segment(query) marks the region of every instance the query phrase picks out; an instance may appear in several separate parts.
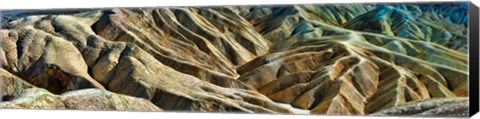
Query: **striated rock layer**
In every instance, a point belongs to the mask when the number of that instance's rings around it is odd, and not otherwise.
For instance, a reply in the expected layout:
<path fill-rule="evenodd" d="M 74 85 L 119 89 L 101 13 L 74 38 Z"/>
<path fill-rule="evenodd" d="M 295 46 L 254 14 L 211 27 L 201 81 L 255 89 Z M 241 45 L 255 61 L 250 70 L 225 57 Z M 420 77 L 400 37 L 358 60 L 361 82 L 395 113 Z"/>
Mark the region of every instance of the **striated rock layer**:
<path fill-rule="evenodd" d="M 377 112 L 373 114 L 370 115 L 373 116 L 402 116 L 409 115 L 422 116 L 426 116 L 433 117 L 431 116 L 446 117 L 451 117 L 468 116 L 469 105 L 468 98 L 439 98 L 441 99 L 423 100 L 410 102 L 396 107 L 394 107 Z"/>
<path fill-rule="evenodd" d="M 149 101 L 144 99 L 113 93 L 109 91 L 98 89 L 87 89 L 71 91 L 60 95 L 53 94 L 47 90 L 42 88 L 38 88 L 19 78 L 9 73 L 2 69 L 0 69 L 0 75 L 2 79 L 0 83 L 2 85 L 1 90 L 1 97 L 0 108 L 9 108 L 32 109 L 71 109 L 94 110 L 118 110 L 141 111 L 162 111 L 162 110 Z"/>
<path fill-rule="evenodd" d="M 435 100 L 439 98 L 448 100 L 468 97 L 467 83 L 468 71 L 467 50 L 466 9 L 456 4 L 420 5 L 339 4 L 335 5 L 246 6 L 146 8 L 58 11 L 1 12 L 3 16 L 0 33 L 1 97 L 0 108 L 9 108 L 112 110 L 221 112 L 274 113 L 301 113 L 343 115 L 393 114 L 420 115 L 445 114 L 451 112 L 459 112 L 458 116 L 466 116 L 464 103 L 449 110 L 436 106 L 427 109 L 413 110 L 401 106 L 411 102 Z"/>

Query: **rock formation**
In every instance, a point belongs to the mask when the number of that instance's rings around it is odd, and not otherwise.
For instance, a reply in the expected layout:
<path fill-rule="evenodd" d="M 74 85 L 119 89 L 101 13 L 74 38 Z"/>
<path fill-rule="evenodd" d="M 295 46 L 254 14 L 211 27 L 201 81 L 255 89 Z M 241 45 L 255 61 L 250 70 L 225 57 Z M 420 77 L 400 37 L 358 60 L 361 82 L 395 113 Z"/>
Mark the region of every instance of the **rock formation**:
<path fill-rule="evenodd" d="M 373 116 L 403 116 L 407 115 L 424 116 L 428 116 L 433 117 L 431 116 L 444 117 L 451 117 L 468 116 L 468 112 L 469 108 L 468 98 L 445 98 L 443 99 L 442 98 L 438 99 L 424 100 L 409 102 L 405 104 L 380 111 L 370 115 Z"/>
<path fill-rule="evenodd" d="M 267 113 L 301 113 L 343 115 L 394 115 L 398 114 L 417 115 L 427 115 L 459 112 L 459 116 L 465 116 L 466 101 L 455 102 L 456 106 L 450 110 L 444 110 L 445 106 L 428 106 L 424 109 L 414 110 L 402 106 L 412 104 L 419 101 L 434 101 L 438 98 L 449 100 L 468 96 L 467 84 L 468 80 L 466 9 L 459 6 L 443 4 L 437 5 L 391 4 L 387 5 L 359 4 L 340 4 L 334 5 L 243 6 L 146 8 L 54 11 L 3 12 L 0 34 L 1 96 L 0 108 L 9 108 L 112 110 L 159 111 L 228 112 Z"/>

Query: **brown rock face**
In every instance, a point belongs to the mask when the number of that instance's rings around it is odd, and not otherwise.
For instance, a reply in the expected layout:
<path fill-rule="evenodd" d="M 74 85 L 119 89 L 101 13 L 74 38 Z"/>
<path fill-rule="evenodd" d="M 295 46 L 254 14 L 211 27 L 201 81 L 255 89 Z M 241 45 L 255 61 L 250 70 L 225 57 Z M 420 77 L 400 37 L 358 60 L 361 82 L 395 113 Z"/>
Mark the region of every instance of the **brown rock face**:
<path fill-rule="evenodd" d="M 0 56 L 1 69 L 0 92 L 3 98 L 0 107 L 5 108 L 71 109 L 94 110 L 177 111 L 212 112 L 283 113 L 300 113 L 346 115 L 392 114 L 427 115 L 454 113 L 465 117 L 466 104 L 462 103 L 446 106 L 428 106 L 419 110 L 401 107 L 422 100 L 434 100 L 439 97 L 448 100 L 464 100 L 468 95 L 467 84 L 468 70 L 466 35 L 463 19 L 465 9 L 454 7 L 413 5 L 362 5 L 344 4 L 340 5 L 245 6 L 207 7 L 143 8 L 70 11 L 31 12 L 8 16 L 9 20 L 4 18 L 0 32 L 1 41 Z"/>
<path fill-rule="evenodd" d="M 4 95 L 12 94 L 13 93 L 23 89 L 30 88 L 34 87 L 34 86 L 24 81 L 20 78 L 8 72 L 3 69 L 0 69 L 0 79 L 1 77 L 0 84 L 0 96 L 4 97 Z M 6 100 L 8 99 L 3 99 L 2 97 L 2 100 Z M 5 98 L 7 98 L 6 96 Z"/>
<path fill-rule="evenodd" d="M 448 99 L 444 98 L 439 98 L 441 99 L 432 99 L 416 101 L 411 102 L 395 107 L 394 107 L 377 112 L 373 114 L 370 115 L 373 116 L 389 116 L 387 115 L 396 116 L 405 116 L 409 115 L 420 116 L 426 116 L 433 117 L 431 116 L 446 117 L 451 117 L 468 116 L 469 111 L 468 106 L 469 105 L 468 98 L 452 98 Z"/>
<path fill-rule="evenodd" d="M 240 81 L 234 79 L 233 64 L 238 63 L 248 57 L 253 58 L 243 53 L 251 53 L 231 38 L 224 36 L 217 36 L 219 41 L 209 41 L 193 32 L 189 34 L 204 40 L 206 47 L 210 50 L 217 50 L 208 53 L 219 53 L 217 59 L 215 54 L 207 54 L 197 48 L 193 41 L 182 42 L 173 36 L 162 42 L 155 40 L 166 36 L 157 34 L 164 32 L 174 35 L 179 35 L 177 29 L 163 31 L 156 27 L 151 27 L 158 31 L 133 32 L 129 31 L 141 25 L 152 25 L 156 18 L 143 18 L 141 13 L 156 12 L 154 11 L 138 11 L 117 9 L 110 12 L 90 12 L 66 16 L 38 16 L 40 21 L 31 24 L 11 22 L 12 31 L 23 29 L 47 19 L 50 23 L 45 26 L 56 29 L 55 33 L 49 33 L 43 29 L 32 29 L 32 31 L 39 32 L 45 35 L 46 39 L 33 39 L 36 40 L 45 41 L 44 51 L 26 73 L 26 80 L 39 87 L 43 87 L 54 93 L 62 93 L 66 91 L 87 88 L 104 88 L 119 93 L 147 99 L 163 109 L 182 111 L 240 111 L 247 112 L 292 113 L 289 109 L 282 107 L 254 90 Z M 251 33 L 240 34 L 236 35 L 257 35 L 255 36 L 246 36 L 257 40 L 265 40 L 260 35 Z M 148 36 L 156 43 L 140 43 Z M 267 51 L 252 47 L 255 52 L 251 55 Z M 185 52 L 184 56 L 177 56 L 173 52 Z M 226 55 L 236 55 L 229 59 L 221 59 Z M 232 60 L 232 65 L 227 65 L 221 62 Z M 240 50 L 235 54 L 228 54 L 231 50 Z M 179 22 L 171 18 L 168 22 Z M 160 44 L 158 43 L 179 42 L 178 43 Z M 229 46 L 230 42 L 235 42 L 234 46 Z M 212 43 L 219 43 L 224 45 L 212 45 Z M 183 44 L 182 48 L 173 46 Z M 91 21 L 82 19 L 96 19 Z M 199 56 L 187 54 L 200 54 Z M 86 13 L 89 18 L 84 18 Z M 121 19 L 115 17 L 127 17 Z M 6 70 L 15 71 L 11 68 Z M 64 58 L 57 55 L 64 55 Z M 213 33 L 209 35 L 219 35 Z M 222 48 L 222 52 L 217 47 Z M 133 27 L 127 29 L 124 27 Z M 197 32 L 206 32 L 200 30 Z M 114 37 L 107 36 L 114 35 Z"/>
<path fill-rule="evenodd" d="M 11 94 L 5 95 L 2 97 L 2 101 L 0 104 L 0 108 L 18 108 L 23 109 L 21 108 L 32 109 L 65 109 L 65 106 L 60 97 L 56 96 L 53 94 L 44 89 L 38 88 L 29 88 L 22 90 L 18 91 Z"/>
<path fill-rule="evenodd" d="M 64 100 L 65 108 L 69 109 L 92 110 L 116 110 L 137 111 L 163 111 L 152 103 L 147 100 L 113 93 L 108 91 L 96 89 L 85 89 L 83 90 L 71 91 L 61 95 Z"/>
<path fill-rule="evenodd" d="M 465 96 L 466 92 L 462 92 L 463 86 L 454 88 L 452 90 L 448 89 L 449 85 L 461 81 L 465 81 L 467 75 L 463 72 L 452 69 L 442 67 L 432 64 L 418 60 L 409 58 L 402 54 L 395 54 L 389 51 L 372 49 L 378 46 L 373 45 L 354 43 L 359 38 L 357 34 L 353 33 L 347 37 L 327 39 L 319 41 L 300 42 L 293 48 L 280 51 L 262 56 L 248 64 L 240 66 L 238 70 L 241 75 L 240 80 L 257 88 L 259 92 L 266 95 L 273 100 L 291 104 L 295 106 L 310 110 L 314 113 L 349 114 L 364 114 L 369 113 L 415 100 L 425 99 L 433 97 L 448 97 Z M 367 50 L 355 45 L 360 45 L 368 46 L 371 50 Z M 454 74 L 459 77 L 448 77 L 444 74 Z M 394 55 L 382 57 L 383 54 L 394 54 Z M 379 53 L 380 58 L 374 55 Z M 351 41 L 353 45 L 346 44 Z"/>
<path fill-rule="evenodd" d="M 8 95 L 4 95 L 1 103 L 0 101 L 0 108 L 16 108 L 39 109 L 70 109 L 93 110 L 114 110 L 137 111 L 163 111 L 157 107 L 149 101 L 144 99 L 127 96 L 118 94 L 112 93 L 108 91 L 97 89 L 86 89 L 73 91 L 60 95 L 55 95 L 51 93 L 44 89 L 38 88 L 27 88 L 29 89 L 20 90 L 16 92 L 12 93 Z"/>
<path fill-rule="evenodd" d="M 70 91 L 61 95 L 56 95 L 51 93 L 47 90 L 41 88 L 37 88 L 25 81 L 11 74 L 3 69 L 0 69 L 0 78 L 1 76 L 0 85 L 0 108 L 16 108 L 39 109 L 71 109 L 94 110 L 115 110 L 138 111 L 162 111 L 162 110 L 149 101 L 144 99 L 118 94 L 113 93 L 105 90 L 97 89 L 87 89 L 72 91 Z"/>

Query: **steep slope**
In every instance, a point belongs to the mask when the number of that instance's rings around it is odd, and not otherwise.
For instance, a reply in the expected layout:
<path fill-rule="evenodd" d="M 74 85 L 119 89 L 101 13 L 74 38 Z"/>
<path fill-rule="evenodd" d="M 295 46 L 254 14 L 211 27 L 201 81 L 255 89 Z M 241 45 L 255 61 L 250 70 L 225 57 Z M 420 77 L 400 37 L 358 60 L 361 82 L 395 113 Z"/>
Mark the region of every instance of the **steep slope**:
<path fill-rule="evenodd" d="M 399 105 L 410 101 L 433 98 L 467 96 L 467 57 L 462 51 L 437 42 L 433 42 L 423 39 L 416 39 L 392 33 L 391 26 L 399 26 L 390 21 L 386 22 L 383 20 L 405 20 L 409 17 L 417 17 L 402 13 L 407 12 L 387 6 L 379 6 L 375 9 L 360 15 L 344 24 L 345 29 L 337 27 L 333 24 L 323 23 L 304 16 L 312 16 L 311 12 L 298 12 L 303 10 L 302 6 L 285 7 L 297 12 L 288 12 L 290 16 L 294 16 L 302 21 L 288 27 L 276 27 L 266 24 L 257 27 L 271 27 L 270 31 L 281 31 L 270 37 L 270 35 L 263 36 L 275 43 L 270 50 L 270 53 L 259 57 L 248 63 L 240 66 L 236 71 L 242 76 L 238 79 L 252 86 L 275 101 L 292 104 L 297 107 L 310 110 L 314 113 L 339 114 L 368 114 L 383 109 Z M 429 25 L 423 22 L 402 22 L 402 30 L 408 35 L 420 33 L 430 36 L 437 35 L 438 32 L 423 33 L 422 31 L 408 31 L 413 27 Z M 302 25 L 312 26 L 303 28 L 310 32 L 294 32 L 297 34 L 285 35 L 296 31 L 289 28 Z M 466 47 L 466 43 L 456 37 L 448 40 Z M 287 23 L 287 18 L 280 21 L 274 23 Z M 281 19 L 282 15 L 277 15 L 277 19 Z M 381 17 L 379 21 L 372 17 Z M 386 25 L 376 27 L 375 24 Z M 359 30 L 352 31 L 348 29 Z"/>
<path fill-rule="evenodd" d="M 424 13 L 417 13 L 422 12 L 418 6 L 415 7 L 417 11 L 412 13 L 418 14 L 416 16 L 410 12 L 390 6 L 383 6 L 369 12 L 361 15 L 352 20 L 348 21 L 344 26 L 345 28 L 381 34 L 406 38 L 414 40 L 420 40 L 428 42 L 432 42 L 446 47 L 452 49 L 464 52 L 468 51 L 467 46 L 466 28 L 464 22 L 451 22 L 449 16 L 442 16 L 442 14 L 438 14 L 432 13 L 432 10 L 440 9 L 444 9 L 446 8 L 426 9 Z M 459 12 L 451 13 L 451 11 L 442 11 L 443 14 L 464 14 L 466 13 Z M 466 19 L 461 17 L 457 19 Z M 460 16 L 467 16 L 465 15 L 458 15 Z"/>
<path fill-rule="evenodd" d="M 456 5 L 392 4 L 387 5 L 371 4 L 338 4 L 330 5 L 241 6 L 144 8 L 89 10 L 10 12 L 2 18 L 0 34 L 0 62 L 2 67 L 0 85 L 2 100 L 0 107 L 5 108 L 77 109 L 92 110 L 121 110 L 223 112 L 320 114 L 343 115 L 367 115 L 388 110 L 404 110 L 401 106 L 410 102 L 435 100 L 436 98 L 455 99 L 468 97 L 467 83 L 468 70 L 465 8 Z M 444 113 L 442 106 L 429 111 L 421 110 L 415 114 L 422 115 Z M 458 116 L 463 116 L 465 101 L 460 101 L 455 109 L 446 112 L 454 111 L 463 112 Z M 23 103 L 26 97 L 37 103 Z"/>
<path fill-rule="evenodd" d="M 3 69 L 0 69 L 0 78 L 1 76 L 0 85 L 0 98 L 1 96 L 0 104 L 0 108 L 17 108 L 24 109 L 22 108 L 35 109 L 72 109 L 95 110 L 119 110 L 142 111 L 162 111 L 162 110 L 149 101 L 144 99 L 123 95 L 116 94 L 105 90 L 95 89 L 86 89 L 82 90 L 70 91 L 61 95 L 55 95 L 44 89 L 36 87 L 11 74 Z"/>
<path fill-rule="evenodd" d="M 340 114 L 361 114 L 374 112 L 381 109 L 398 105 L 409 101 L 429 98 L 434 97 L 446 97 L 467 96 L 466 85 L 467 72 L 456 69 L 448 68 L 444 66 L 427 62 L 402 54 L 389 51 L 384 48 L 369 44 L 362 43 L 362 40 L 359 34 L 353 33 L 351 35 L 326 38 L 295 42 L 291 45 L 280 51 L 262 56 L 249 63 L 239 67 L 238 71 L 241 75 L 240 80 L 255 87 L 262 93 L 268 96 L 273 100 L 291 104 L 306 109 L 310 109 L 315 113 Z"/>
<path fill-rule="evenodd" d="M 156 36 L 164 32 L 184 36 L 176 33 L 178 29 L 162 31 L 158 28 L 149 35 L 143 35 L 149 32 L 134 32 L 137 25 L 129 25 L 133 23 L 138 23 L 144 20 L 153 22 L 154 18 L 148 19 L 144 18 L 140 19 L 129 15 L 141 15 L 137 10 L 112 10 L 119 13 L 113 14 L 107 11 L 95 11 L 73 15 L 43 16 L 34 16 L 11 22 L 10 29 L 5 31 L 9 33 L 22 32 L 32 32 L 42 36 L 38 38 L 30 38 L 29 41 L 47 42 L 39 45 L 40 49 L 30 49 L 33 51 L 27 53 L 33 56 L 25 64 L 30 67 L 18 70 L 17 65 L 18 57 L 14 55 L 7 55 L 18 53 L 19 48 L 3 49 L 8 51 L 5 59 L 10 59 L 14 61 L 3 64 L 5 69 L 21 76 L 34 85 L 45 88 L 54 93 L 62 93 L 66 90 L 76 90 L 86 88 L 93 88 L 78 80 L 82 79 L 96 84 L 99 89 L 106 89 L 115 92 L 148 99 L 162 109 L 185 111 L 231 111 L 283 113 L 290 113 L 291 111 L 271 101 L 266 97 L 256 92 L 246 85 L 234 79 L 229 67 L 221 65 L 208 64 L 207 62 L 222 64 L 215 60 L 230 61 L 229 59 L 211 57 L 207 54 L 203 55 L 201 50 L 194 44 L 184 44 L 185 49 L 180 48 L 174 45 L 158 45 L 144 43 L 144 37 L 151 37 L 157 43 L 179 42 L 175 37 L 163 42 L 158 41 Z M 233 54 L 221 54 L 227 52 L 221 52 L 213 46 L 223 47 L 223 45 L 213 45 L 208 41 L 203 42 L 212 50 L 218 50 L 211 53 L 219 52 L 222 56 L 229 55 L 239 60 L 231 59 L 232 63 L 243 60 L 244 57 Z M 29 44 L 22 42 L 7 42 L 11 40 L 23 40 L 23 37 L 13 37 L 5 42 L 6 48 Z M 63 47 L 57 46 L 58 50 L 50 50 L 49 45 L 53 38 L 57 42 L 67 42 Z M 227 45 L 227 47 L 239 49 L 227 49 L 247 53 L 251 55 L 262 52 L 261 49 L 252 53 L 244 48 L 236 46 L 231 47 Z M 220 43 L 236 42 L 221 34 L 215 42 Z M 58 68 L 42 67 L 45 61 L 53 62 L 58 61 Z M 45 71 L 40 78 L 29 78 L 32 71 Z M 54 60 L 54 58 L 68 58 L 79 61 L 69 62 L 65 59 Z M 206 39 L 188 31 L 193 38 Z M 183 53 L 168 53 L 173 50 L 185 50 Z M 73 86 L 68 88 L 68 84 L 77 84 L 85 87 Z M 162 12 L 149 11 L 155 16 Z M 40 79 L 52 80 L 52 82 L 41 81 Z M 44 57 L 52 57 L 53 59 L 44 60 Z M 215 68 L 225 68 L 226 70 L 215 70 Z M 171 18 L 168 22 L 178 22 Z M 9 37 L 5 32 L 1 37 Z M 42 66 L 32 65 L 38 63 L 42 63 Z M 173 48 L 162 48 L 162 46 L 169 46 Z M 88 78 L 76 78 L 80 75 Z M 200 29 L 194 32 L 205 32 Z M 189 43 L 197 43 L 199 42 L 185 41 Z M 88 80 L 93 76 L 94 81 Z M 71 73 L 63 75 L 65 71 Z M 131 20 L 126 23 L 122 20 Z M 152 47 L 158 47 L 155 51 Z M 115 17 L 126 17 L 121 19 Z M 252 51 L 258 49 L 253 47 Z M 161 34 L 162 38 L 167 37 Z M 233 45 L 240 45 L 238 42 Z M 82 56 L 77 58 L 72 56 Z M 213 59 L 206 60 L 202 58 Z M 55 54 L 65 55 L 60 56 Z"/>

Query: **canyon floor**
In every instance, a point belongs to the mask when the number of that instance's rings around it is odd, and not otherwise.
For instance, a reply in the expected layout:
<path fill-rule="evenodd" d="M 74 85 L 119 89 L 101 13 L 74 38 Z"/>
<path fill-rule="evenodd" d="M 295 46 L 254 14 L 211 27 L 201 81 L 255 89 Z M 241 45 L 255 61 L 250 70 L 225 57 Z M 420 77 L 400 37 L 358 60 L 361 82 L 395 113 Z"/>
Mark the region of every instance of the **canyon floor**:
<path fill-rule="evenodd" d="M 37 10 L 1 11 L 0 50 L 0 108 L 43 109 L 154 111 L 220 112 L 249 113 L 352 115 L 388 116 L 393 115 L 420 116 L 468 116 L 468 78 L 467 9 L 461 4 L 350 4 L 231 6 L 97 9 L 71 10 Z"/>

